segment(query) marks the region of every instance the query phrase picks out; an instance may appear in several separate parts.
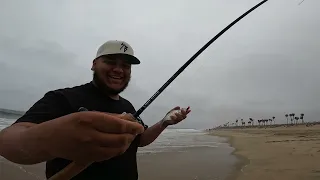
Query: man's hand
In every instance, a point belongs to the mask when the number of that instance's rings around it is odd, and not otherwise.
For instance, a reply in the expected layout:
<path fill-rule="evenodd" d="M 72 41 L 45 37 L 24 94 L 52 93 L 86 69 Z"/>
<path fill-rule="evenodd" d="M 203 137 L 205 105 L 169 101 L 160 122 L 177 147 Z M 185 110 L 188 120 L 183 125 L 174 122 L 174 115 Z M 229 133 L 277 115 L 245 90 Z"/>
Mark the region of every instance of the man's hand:
<path fill-rule="evenodd" d="M 140 142 L 139 146 L 142 147 L 146 146 L 153 142 L 161 133 L 167 126 L 176 124 L 184 120 L 191 111 L 189 107 L 186 109 L 182 108 L 182 109 L 178 106 L 168 112 L 164 118 L 157 123 L 145 130 L 145 131 L 141 136 Z"/>
<path fill-rule="evenodd" d="M 186 108 L 181 108 L 178 106 L 169 111 L 166 115 L 161 122 L 162 124 L 162 126 L 167 126 L 176 124 L 180 122 L 186 118 L 187 116 L 191 111 L 189 107 L 185 109 Z"/>
<path fill-rule="evenodd" d="M 99 112 L 92 112 L 89 111 L 85 112 L 80 112 L 67 115 L 38 125 L 30 128 L 24 133 L 25 141 L 37 142 L 29 146 L 35 145 L 47 152 L 53 157 L 58 157 L 68 159 L 80 163 L 91 163 L 95 161 L 101 161 L 106 160 L 121 154 L 126 151 L 137 134 L 141 134 L 144 130 L 143 126 L 138 123 L 129 121 L 131 120 L 130 114 L 115 115 Z"/>

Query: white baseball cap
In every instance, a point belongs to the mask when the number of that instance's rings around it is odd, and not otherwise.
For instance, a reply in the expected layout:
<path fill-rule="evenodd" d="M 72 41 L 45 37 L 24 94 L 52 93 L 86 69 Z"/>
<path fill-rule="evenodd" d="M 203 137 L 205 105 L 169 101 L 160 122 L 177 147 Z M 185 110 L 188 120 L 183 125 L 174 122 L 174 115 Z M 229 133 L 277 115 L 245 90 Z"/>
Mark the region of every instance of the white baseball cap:
<path fill-rule="evenodd" d="M 98 50 L 96 55 L 96 59 L 102 56 L 107 55 L 123 55 L 128 62 L 132 64 L 140 64 L 140 60 L 136 57 L 134 56 L 134 52 L 132 48 L 128 43 L 124 41 L 114 40 L 109 40 L 100 46 Z"/>

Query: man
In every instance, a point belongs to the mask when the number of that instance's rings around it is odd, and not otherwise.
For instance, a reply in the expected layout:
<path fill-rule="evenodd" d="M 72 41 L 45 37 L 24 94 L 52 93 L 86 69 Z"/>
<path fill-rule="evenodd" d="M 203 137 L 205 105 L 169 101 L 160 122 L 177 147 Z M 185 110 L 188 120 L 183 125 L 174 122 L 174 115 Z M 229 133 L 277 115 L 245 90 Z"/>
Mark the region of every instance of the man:
<path fill-rule="evenodd" d="M 69 88 L 58 89 L 48 92 L 38 101 L 21 117 L 11 126 L 0 132 L 0 155 L 13 162 L 24 164 L 33 164 L 46 161 L 46 177 L 49 178 L 64 168 L 73 161 L 85 164 L 89 162 L 95 162 L 73 178 L 75 180 L 92 179 L 90 180 L 109 179 L 134 180 L 138 179 L 136 156 L 137 148 L 145 146 L 153 142 L 167 126 L 175 124 L 185 119 L 190 110 L 182 110 L 169 120 L 161 120 L 153 126 L 149 127 L 138 117 L 139 123 L 130 121 L 136 110 L 131 103 L 119 95 L 128 86 L 131 75 L 131 65 L 140 64 L 140 60 L 134 56 L 133 48 L 127 43 L 123 41 L 108 41 L 99 47 L 96 57 L 93 61 L 91 70 L 93 71 L 93 80 L 89 83 Z M 124 116 L 118 115 L 124 112 L 131 116 Z M 87 109 L 88 111 L 82 112 L 78 112 L 82 109 Z M 177 106 L 171 110 L 180 109 Z"/>

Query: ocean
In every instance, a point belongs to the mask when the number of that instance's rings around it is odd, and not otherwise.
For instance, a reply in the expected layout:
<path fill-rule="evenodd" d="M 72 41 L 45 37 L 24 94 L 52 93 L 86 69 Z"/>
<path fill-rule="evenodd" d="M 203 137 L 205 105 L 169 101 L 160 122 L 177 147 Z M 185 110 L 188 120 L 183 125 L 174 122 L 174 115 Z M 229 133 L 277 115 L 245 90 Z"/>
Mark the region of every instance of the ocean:
<path fill-rule="evenodd" d="M 0 130 L 5 129 L 3 128 L 7 127 L 13 123 L 16 119 L 15 118 L 11 118 L 10 120 L 10 118 L 6 118 L 0 117 Z"/>
<path fill-rule="evenodd" d="M 206 135 L 205 131 L 193 129 L 165 129 L 157 139 L 153 143 L 148 146 L 139 149 L 138 154 L 151 153 L 163 152 L 178 151 L 182 151 L 186 148 L 209 147 L 214 148 L 227 145 L 224 143 L 222 143 L 222 138 Z M 13 123 L 18 117 L 14 117 L 13 115 L 7 116 L 9 115 L 0 115 L 0 130 L 4 129 Z"/>
<path fill-rule="evenodd" d="M 165 129 L 160 135 L 153 143 L 148 146 L 139 149 L 138 153 L 145 154 L 143 153 L 148 153 L 171 152 L 175 152 L 179 151 L 183 152 L 186 148 L 202 148 L 200 147 L 216 148 L 221 147 L 227 145 L 224 143 L 222 143 L 222 139 L 214 136 L 206 135 L 205 131 L 193 129 Z"/>

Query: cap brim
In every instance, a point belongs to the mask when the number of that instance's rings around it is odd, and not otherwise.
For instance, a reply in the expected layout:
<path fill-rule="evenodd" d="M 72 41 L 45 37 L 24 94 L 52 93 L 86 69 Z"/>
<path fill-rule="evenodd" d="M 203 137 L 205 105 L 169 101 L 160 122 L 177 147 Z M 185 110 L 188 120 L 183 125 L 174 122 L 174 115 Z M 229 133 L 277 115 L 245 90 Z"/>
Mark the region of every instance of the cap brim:
<path fill-rule="evenodd" d="M 121 57 L 127 61 L 129 62 L 127 63 L 134 64 L 140 64 L 140 60 L 134 56 L 127 54 L 116 53 L 114 54 L 107 54 L 110 55 L 116 55 Z"/>

